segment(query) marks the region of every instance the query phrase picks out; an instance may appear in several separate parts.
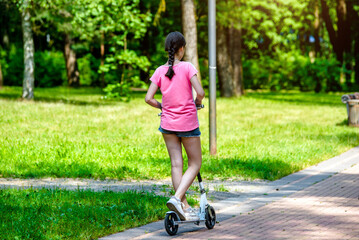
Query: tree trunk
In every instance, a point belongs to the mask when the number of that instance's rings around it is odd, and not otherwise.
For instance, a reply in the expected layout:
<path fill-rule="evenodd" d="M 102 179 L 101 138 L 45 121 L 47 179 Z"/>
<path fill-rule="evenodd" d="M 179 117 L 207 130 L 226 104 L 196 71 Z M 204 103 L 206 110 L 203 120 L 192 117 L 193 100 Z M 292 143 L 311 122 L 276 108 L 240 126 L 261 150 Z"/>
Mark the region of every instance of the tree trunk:
<path fill-rule="evenodd" d="M 34 60 L 34 44 L 31 26 L 30 18 L 31 18 L 29 10 L 28 11 L 29 0 L 24 0 L 22 7 L 22 28 L 23 34 L 24 56 L 24 70 L 23 85 L 23 89 L 22 98 L 30 100 L 34 98 L 34 65 L 35 67 Z"/>
<path fill-rule="evenodd" d="M 0 10 L 1 22 L 3 23 L 10 22 L 10 20 L 8 14 L 4 14 L 8 12 L 9 12 L 9 7 L 10 1 L 0 1 Z M 2 35 L 2 39 L 1 40 L 3 44 L 8 51 L 10 43 L 9 34 L 9 28 L 12 27 L 11 24 L 3 24 L 6 26 L 1 26 L 0 34 Z"/>
<path fill-rule="evenodd" d="M 338 29 L 337 34 L 338 40 L 338 44 L 340 48 L 340 49 L 343 53 L 342 60 L 342 64 L 343 62 L 345 70 L 344 74 L 345 74 L 346 83 L 349 87 L 351 84 L 351 75 L 350 73 L 352 64 L 351 62 L 352 58 L 351 53 L 352 42 L 351 31 L 351 26 L 352 22 L 350 21 L 350 17 L 348 13 L 350 10 L 349 11 L 350 6 L 352 6 L 350 1 L 346 2 L 345 0 L 337 0 L 337 9 L 338 23 L 337 21 Z"/>
<path fill-rule="evenodd" d="M 196 68 L 199 71 L 197 75 L 199 80 L 200 81 L 201 81 L 201 77 L 200 72 L 198 56 L 197 41 L 197 28 L 196 23 L 195 8 L 194 1 L 192 0 L 181 0 L 182 12 L 182 27 L 184 36 L 186 40 L 186 48 L 184 60 L 187 61 L 191 62 Z"/>
<path fill-rule="evenodd" d="M 105 52 L 105 46 L 104 42 L 105 38 L 104 36 L 104 32 L 102 32 L 101 35 L 101 44 L 100 48 L 101 60 L 101 66 L 104 66 Z M 100 78 L 101 83 L 101 87 L 104 88 L 105 86 L 104 72 L 102 70 Z"/>
<path fill-rule="evenodd" d="M 77 87 L 80 86 L 79 74 L 77 62 L 76 54 L 71 48 L 72 40 L 69 35 L 70 34 L 65 34 L 64 57 L 65 57 L 67 73 L 68 82 L 69 86 Z"/>
<path fill-rule="evenodd" d="M 220 87 L 221 96 L 225 97 L 240 96 L 244 95 L 243 74 L 241 56 L 242 47 L 241 44 L 241 30 L 233 27 L 230 28 L 219 25 L 217 25 L 217 64 Z"/>
<path fill-rule="evenodd" d="M 1 61 L 0 63 L 0 90 L 3 86 L 3 76 L 1 66 Z"/>
<path fill-rule="evenodd" d="M 218 25 L 217 26 L 217 62 L 218 74 L 220 86 L 220 90 L 221 96 L 226 97 L 231 97 L 234 95 L 233 92 L 233 80 L 232 82 L 233 74 L 233 69 L 232 65 L 231 56 L 229 52 L 228 43 L 229 43 L 228 39 L 229 29 L 225 27 Z"/>
<path fill-rule="evenodd" d="M 358 36 L 359 34 L 357 34 L 357 37 L 355 41 L 354 48 L 354 56 L 355 64 L 354 68 L 355 76 L 355 82 L 358 86 L 359 84 L 359 36 Z"/>
<path fill-rule="evenodd" d="M 336 0 L 337 4 L 336 10 L 337 16 L 337 31 L 334 30 L 333 24 L 329 14 L 329 9 L 327 5 L 325 0 L 321 0 L 322 10 L 322 16 L 324 20 L 329 36 L 330 40 L 337 59 L 340 63 L 347 70 L 351 70 L 351 49 L 352 37 L 351 30 L 352 22 L 348 13 L 353 6 L 350 1 L 346 2 L 345 0 Z M 350 84 L 351 77 L 349 73 L 345 73 L 346 83 Z M 343 71 L 341 75 L 344 75 Z"/>
<path fill-rule="evenodd" d="M 337 0 L 337 5 L 336 9 L 338 21 L 337 22 L 337 31 L 335 31 L 329 13 L 329 9 L 327 5 L 325 0 L 321 0 L 322 10 L 322 15 L 326 25 L 327 30 L 329 35 L 330 41 L 332 43 L 333 49 L 337 56 L 337 58 L 342 64 L 344 60 L 344 53 L 350 53 L 351 47 L 351 24 L 350 18 L 348 14 L 350 6 L 352 7 L 352 4 L 347 5 L 345 0 Z"/>
<path fill-rule="evenodd" d="M 342 51 L 345 53 L 349 53 L 351 50 L 351 24 L 350 17 L 348 13 L 349 11 L 350 1 L 348 1 L 348 5 L 345 0 L 337 0 L 337 11 L 338 23 L 337 21 L 338 29 L 337 33 L 338 41 L 338 46 L 339 44 L 342 49 L 343 47 Z"/>
<path fill-rule="evenodd" d="M 328 30 L 329 39 L 332 45 L 333 49 L 337 56 L 336 56 L 339 61 L 342 62 L 340 59 L 341 54 L 340 54 L 338 49 L 337 46 L 337 34 L 334 29 L 332 21 L 329 14 L 329 8 L 327 5 L 325 0 L 319 0 L 321 1 L 322 11 L 322 16 L 326 26 L 327 32 Z"/>
<path fill-rule="evenodd" d="M 314 0 L 314 14 L 315 18 L 314 25 L 314 39 L 315 37 L 314 50 L 315 52 L 314 57 L 317 57 L 321 55 L 320 46 L 320 40 L 319 36 L 320 26 L 319 6 L 318 0 Z"/>
<path fill-rule="evenodd" d="M 231 56 L 232 65 L 233 71 L 233 79 L 232 77 L 233 85 L 233 95 L 236 96 L 240 96 L 244 95 L 243 76 L 243 71 L 241 57 L 242 46 L 241 45 L 241 29 L 236 29 L 232 27 L 229 41 L 230 39 L 230 49 L 229 53 Z"/>
<path fill-rule="evenodd" d="M 151 55 L 149 50 L 151 47 L 151 43 L 152 35 L 151 31 L 147 31 L 145 35 L 141 40 L 141 44 L 140 42 L 141 47 L 141 51 L 145 57 L 146 56 L 149 60 L 151 57 Z M 149 72 L 149 70 L 145 71 L 141 69 L 140 70 L 140 77 L 141 81 L 148 82 L 150 77 Z"/>
<path fill-rule="evenodd" d="M 356 12 L 352 6 L 349 13 L 353 22 L 352 29 L 354 45 L 354 49 L 353 53 L 354 59 L 354 76 L 355 82 L 358 86 L 359 84 L 359 33 L 357 29 L 359 29 L 359 15 L 357 11 Z"/>

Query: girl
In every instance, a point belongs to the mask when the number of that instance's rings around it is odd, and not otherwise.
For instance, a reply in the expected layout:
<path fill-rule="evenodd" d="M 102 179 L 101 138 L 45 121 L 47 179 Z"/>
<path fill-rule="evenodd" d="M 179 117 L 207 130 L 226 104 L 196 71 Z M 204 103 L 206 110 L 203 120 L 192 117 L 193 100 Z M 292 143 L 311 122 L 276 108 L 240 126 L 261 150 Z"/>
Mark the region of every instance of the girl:
<path fill-rule="evenodd" d="M 148 90 L 145 100 L 149 105 L 162 110 L 161 123 L 159 129 L 163 136 L 171 161 L 171 167 L 172 181 L 175 193 L 167 203 L 167 207 L 177 213 L 182 220 L 195 220 L 196 214 L 187 202 L 185 194 L 188 189 L 194 180 L 201 167 L 202 159 L 199 124 L 197 114 L 197 110 L 196 105 L 201 105 L 205 94 L 197 78 L 197 70 L 191 63 L 187 62 L 181 61 L 184 55 L 186 42 L 184 36 L 178 32 L 171 32 L 167 37 L 165 43 L 165 50 L 169 55 L 167 64 L 158 67 L 153 75 L 150 79 L 152 82 Z M 183 168 L 182 145 L 183 145 L 188 157 L 188 168 L 182 176 Z M 162 104 L 155 100 L 154 95 L 159 87 L 162 93 Z M 192 87 L 196 90 L 197 96 L 193 101 Z"/>

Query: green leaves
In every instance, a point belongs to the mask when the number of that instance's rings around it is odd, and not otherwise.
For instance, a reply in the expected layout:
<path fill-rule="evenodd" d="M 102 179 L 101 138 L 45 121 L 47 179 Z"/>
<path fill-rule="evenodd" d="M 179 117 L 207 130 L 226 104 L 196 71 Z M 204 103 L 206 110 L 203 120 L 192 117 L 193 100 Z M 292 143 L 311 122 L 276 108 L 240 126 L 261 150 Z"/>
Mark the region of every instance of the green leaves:
<path fill-rule="evenodd" d="M 130 100 L 131 94 L 130 86 L 128 83 L 124 82 L 121 83 L 112 84 L 108 84 L 103 90 L 106 94 L 106 96 L 102 98 L 105 99 L 114 99 L 122 101 L 127 102 Z"/>
<path fill-rule="evenodd" d="M 126 73 L 125 69 L 129 67 L 133 69 L 141 69 L 147 71 L 150 64 L 148 60 L 145 56 L 139 56 L 137 52 L 128 48 L 131 42 L 143 37 L 151 20 L 151 13 L 140 13 L 138 6 L 139 1 L 132 1 L 124 0 L 120 1 L 108 0 L 83 0 L 82 11 L 78 11 L 72 22 L 81 29 L 80 38 L 84 40 L 103 44 L 104 48 L 107 47 L 105 62 L 99 69 L 99 73 L 107 73 L 111 71 L 116 70 L 121 66 L 123 70 L 122 75 L 121 82 L 109 85 L 105 90 L 107 98 L 115 98 L 127 101 L 129 100 L 129 85 L 131 78 L 125 75 Z"/>
<path fill-rule="evenodd" d="M 139 6 L 139 0 L 83 0 L 76 1 L 64 0 L 38 0 L 35 4 L 34 11 L 36 12 L 36 16 L 33 21 L 45 26 L 46 31 L 49 31 L 51 27 L 55 26 L 57 34 L 68 33 L 75 42 L 71 45 L 80 44 L 89 48 L 93 46 L 103 48 L 101 57 L 102 63 L 98 70 L 99 73 L 108 73 L 111 71 L 118 71 L 115 75 L 120 71 L 120 82 L 124 79 L 130 83 L 133 72 L 140 69 L 147 71 L 150 64 L 146 56 L 139 56 L 139 51 L 134 50 L 138 45 L 137 41 L 145 35 L 152 18 L 151 12 L 141 12 Z M 127 74 L 128 67 L 132 70 L 132 74 Z"/>
<path fill-rule="evenodd" d="M 226 27 L 242 28 L 244 44 L 250 50 L 260 49 L 270 52 L 278 46 L 285 47 L 289 41 L 293 41 L 295 36 L 298 34 L 299 29 L 303 29 L 303 16 L 309 16 L 308 19 L 312 19 L 314 18 L 312 13 L 306 13 L 306 9 L 309 1 L 280 0 L 276 1 L 264 0 L 250 0 L 246 1 L 240 0 L 230 0 L 226 1 L 221 1 L 217 3 L 217 19 L 220 24 Z"/>
<path fill-rule="evenodd" d="M 147 70 L 150 65 L 149 61 L 148 60 L 145 56 L 137 56 L 136 52 L 132 50 L 126 50 L 122 51 L 120 53 L 115 55 L 115 59 L 116 59 L 118 64 L 122 65 L 123 64 L 127 64 L 133 67 L 138 67 L 143 70 L 147 71 Z"/>
<path fill-rule="evenodd" d="M 134 38 L 137 39 L 141 37 L 146 33 L 146 29 L 151 19 L 150 13 L 141 13 L 138 8 L 138 1 L 132 1 L 124 0 L 120 1 L 108 0 L 97 0 L 93 1 L 87 0 L 81 0 L 82 4 L 78 4 L 72 23 L 80 29 L 80 37 L 83 39 L 99 38 L 102 32 L 106 35 L 110 35 L 116 33 L 115 36 L 126 36 L 129 34 L 133 34 Z"/>

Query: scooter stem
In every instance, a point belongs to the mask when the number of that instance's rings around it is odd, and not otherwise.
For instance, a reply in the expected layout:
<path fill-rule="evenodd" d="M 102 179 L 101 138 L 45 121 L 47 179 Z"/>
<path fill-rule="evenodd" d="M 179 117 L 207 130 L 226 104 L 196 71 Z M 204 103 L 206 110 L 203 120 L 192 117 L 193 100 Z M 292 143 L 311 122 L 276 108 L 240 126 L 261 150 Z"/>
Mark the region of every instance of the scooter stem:
<path fill-rule="evenodd" d="M 198 181 L 198 182 L 202 182 L 202 180 L 200 172 L 199 171 L 197 175 Z"/>
<path fill-rule="evenodd" d="M 202 182 L 202 178 L 201 177 L 200 172 L 198 172 L 197 176 L 199 184 L 200 190 L 200 192 L 201 194 L 206 193 L 204 186 Z"/>

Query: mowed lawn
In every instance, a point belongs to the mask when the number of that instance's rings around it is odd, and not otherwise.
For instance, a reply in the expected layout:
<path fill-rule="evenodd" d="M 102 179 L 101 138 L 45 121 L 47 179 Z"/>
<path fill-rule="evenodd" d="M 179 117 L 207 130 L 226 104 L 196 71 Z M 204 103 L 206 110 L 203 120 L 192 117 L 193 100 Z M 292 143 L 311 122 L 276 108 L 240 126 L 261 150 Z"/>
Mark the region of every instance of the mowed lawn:
<path fill-rule="evenodd" d="M 11 240 L 18 239 L 71 239 L 75 240 L 84 239 L 95 239 L 125 230 L 126 229 L 143 225 L 164 218 L 167 208 L 165 204 L 168 199 L 167 197 L 157 196 L 153 193 L 128 191 L 119 193 L 109 191 L 95 192 L 88 190 L 77 190 L 73 191 L 58 189 L 0 189 L 0 209 L 1 213 L 0 230 L 0 239 L 7 239 Z M 192 199 L 190 203 L 195 203 Z"/>
<path fill-rule="evenodd" d="M 100 89 L 80 89 L 58 88 L 35 90 L 36 102 L 23 102 L 18 100 L 21 95 L 21 87 L 4 87 L 0 92 L 0 177 L 36 178 L 47 177 L 62 177 L 132 179 L 164 179 L 170 177 L 170 163 L 164 142 L 158 128 L 160 121 L 158 116 L 159 110 L 152 108 L 144 102 L 145 93 L 134 93 L 131 102 L 106 101 L 101 99 L 103 95 Z M 358 129 L 346 125 L 347 114 L 345 105 L 340 101 L 341 94 L 323 94 L 292 92 L 249 92 L 242 98 L 217 98 L 217 132 L 218 154 L 211 158 L 208 149 L 208 98 L 204 100 L 205 108 L 199 114 L 202 136 L 203 165 L 201 171 L 205 179 L 263 179 L 274 180 L 335 156 L 359 144 Z M 157 100 L 162 97 L 158 93 Z"/>

